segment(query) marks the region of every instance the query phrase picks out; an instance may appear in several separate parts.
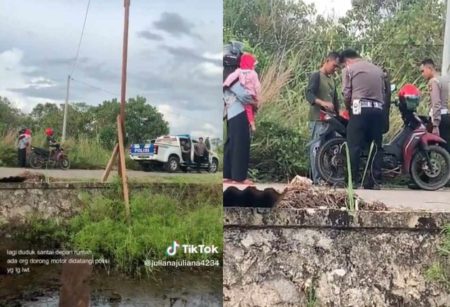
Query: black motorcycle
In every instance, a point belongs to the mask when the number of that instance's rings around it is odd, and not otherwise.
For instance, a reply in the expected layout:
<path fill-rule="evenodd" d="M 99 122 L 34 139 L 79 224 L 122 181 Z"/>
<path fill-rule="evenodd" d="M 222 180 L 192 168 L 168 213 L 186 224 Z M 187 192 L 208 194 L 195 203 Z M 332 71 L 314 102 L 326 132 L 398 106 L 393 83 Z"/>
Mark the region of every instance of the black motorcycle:
<path fill-rule="evenodd" d="M 30 166 L 35 169 L 38 169 L 46 167 L 55 168 L 60 168 L 66 170 L 70 168 L 70 162 L 68 158 L 63 149 L 59 145 L 50 151 L 42 148 L 32 147 L 32 149 L 29 160 Z"/>
<path fill-rule="evenodd" d="M 436 190 L 443 187 L 450 179 L 450 155 L 442 145 L 446 142 L 441 138 L 427 131 L 428 117 L 416 116 L 416 109 L 407 107 L 405 103 L 395 101 L 394 104 L 399 108 L 404 124 L 403 129 L 387 144 L 383 145 L 382 172 L 384 178 L 392 178 L 404 174 L 409 174 L 414 182 L 421 188 L 427 190 Z M 341 117 L 326 113 L 323 117 L 328 126 L 326 130 L 321 136 L 322 143 L 317 152 L 316 159 L 319 174 L 326 182 L 332 185 L 344 185 L 347 171 L 346 136 L 346 126 L 348 121 Z M 362 154 L 362 167 L 366 166 L 370 152 L 368 144 Z M 371 153 L 372 157 L 376 153 L 376 149 Z"/>

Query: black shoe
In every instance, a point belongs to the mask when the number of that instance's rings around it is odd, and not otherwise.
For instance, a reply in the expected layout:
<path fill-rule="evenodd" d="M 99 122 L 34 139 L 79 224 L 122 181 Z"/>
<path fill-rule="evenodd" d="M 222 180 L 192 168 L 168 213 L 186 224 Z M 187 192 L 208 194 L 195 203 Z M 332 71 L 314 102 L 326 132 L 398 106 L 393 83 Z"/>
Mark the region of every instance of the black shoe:
<path fill-rule="evenodd" d="M 363 186 L 364 189 L 369 190 L 381 190 L 381 186 L 378 184 L 367 184 Z"/>
<path fill-rule="evenodd" d="M 408 186 L 409 189 L 414 190 L 420 190 L 421 188 L 415 183 L 409 183 Z"/>

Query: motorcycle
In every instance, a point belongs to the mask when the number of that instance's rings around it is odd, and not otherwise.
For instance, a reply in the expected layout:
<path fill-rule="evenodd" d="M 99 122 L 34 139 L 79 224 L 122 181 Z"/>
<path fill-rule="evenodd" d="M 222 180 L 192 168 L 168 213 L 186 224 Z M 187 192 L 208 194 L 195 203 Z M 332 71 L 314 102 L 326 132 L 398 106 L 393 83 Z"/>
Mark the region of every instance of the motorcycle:
<path fill-rule="evenodd" d="M 50 151 L 42 148 L 32 147 L 30 156 L 29 161 L 31 167 L 35 169 L 39 169 L 45 166 L 54 168 L 58 167 L 64 170 L 70 169 L 70 162 L 67 156 L 64 151 L 60 146 L 56 146 L 54 150 Z"/>
<path fill-rule="evenodd" d="M 445 186 L 450 179 L 450 155 L 445 148 L 440 146 L 446 142 L 438 136 L 429 132 L 427 128 L 428 118 L 416 115 L 416 107 L 408 105 L 403 101 L 396 101 L 392 103 L 398 107 L 404 123 L 403 127 L 388 144 L 384 144 L 382 148 L 382 172 L 383 178 L 393 178 L 407 173 L 417 186 L 425 190 L 436 190 Z M 347 154 L 346 140 L 346 126 L 349 120 L 327 113 L 322 113 L 323 121 L 329 125 L 326 130 L 321 136 L 321 143 L 316 156 L 319 175 L 328 183 L 332 185 L 343 185 L 345 182 Z M 370 151 L 366 149 L 362 154 L 363 166 L 367 163 Z"/>

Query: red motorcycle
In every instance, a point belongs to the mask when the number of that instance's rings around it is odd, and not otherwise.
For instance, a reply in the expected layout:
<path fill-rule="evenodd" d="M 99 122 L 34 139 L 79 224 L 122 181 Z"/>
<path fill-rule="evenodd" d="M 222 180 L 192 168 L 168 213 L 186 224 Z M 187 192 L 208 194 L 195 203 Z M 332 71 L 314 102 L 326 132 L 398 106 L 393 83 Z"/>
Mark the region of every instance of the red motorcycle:
<path fill-rule="evenodd" d="M 382 151 L 383 155 L 382 172 L 384 178 L 391 178 L 405 174 L 409 175 L 417 186 L 425 190 L 436 190 L 445 186 L 450 181 L 450 155 L 442 145 L 446 143 L 442 138 L 429 132 L 427 128 L 428 118 L 416 115 L 416 110 L 420 100 L 420 93 L 414 85 L 408 83 L 399 92 L 399 100 L 393 103 L 399 108 L 404 124 L 403 129 L 387 144 L 383 145 Z M 323 142 L 319 148 L 316 157 L 316 161 L 319 173 L 326 182 L 333 185 L 343 185 L 345 181 L 347 159 L 346 154 L 345 138 L 347 119 L 329 114 L 323 114 L 323 120 L 328 124 L 328 128 L 321 136 Z M 362 153 L 363 167 L 367 164 L 369 153 L 368 149 Z"/>

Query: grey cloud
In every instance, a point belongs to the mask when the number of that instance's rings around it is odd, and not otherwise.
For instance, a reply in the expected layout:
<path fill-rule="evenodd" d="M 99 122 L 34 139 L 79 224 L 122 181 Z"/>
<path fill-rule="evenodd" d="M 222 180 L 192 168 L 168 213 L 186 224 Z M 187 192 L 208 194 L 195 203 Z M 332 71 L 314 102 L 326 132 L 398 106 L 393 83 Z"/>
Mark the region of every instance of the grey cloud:
<path fill-rule="evenodd" d="M 47 85 L 51 86 L 55 84 L 54 83 L 52 80 L 46 79 L 37 79 L 32 81 L 32 85 Z"/>
<path fill-rule="evenodd" d="M 60 85 L 60 86 L 49 87 L 43 88 L 28 87 L 26 88 L 12 88 L 7 90 L 23 94 L 29 97 L 42 98 L 46 99 L 44 98 L 55 100 L 63 100 L 65 97 L 66 88 L 65 87 Z"/>
<path fill-rule="evenodd" d="M 201 55 L 201 51 L 189 48 L 182 47 L 162 46 L 162 48 L 166 49 L 173 56 L 178 58 L 183 61 L 189 60 L 190 61 L 198 63 L 205 62 L 213 63 L 214 64 L 221 67 L 222 65 L 222 60 L 210 59 L 205 57 Z"/>
<path fill-rule="evenodd" d="M 163 37 L 161 35 L 153 33 L 153 32 L 146 30 L 142 31 L 137 32 L 138 37 L 143 38 L 149 40 L 162 41 L 163 39 Z"/>
<path fill-rule="evenodd" d="M 195 37 L 201 39 L 199 35 L 193 32 L 194 24 L 188 21 L 178 14 L 175 13 L 163 12 L 159 21 L 154 22 L 154 26 L 158 29 L 166 32 L 176 37 L 180 37 L 184 35 Z"/>
<path fill-rule="evenodd" d="M 73 65 L 75 58 L 73 57 L 69 57 L 71 58 L 62 58 L 46 59 L 42 62 L 45 64 L 50 65 Z M 88 57 L 81 57 L 77 59 L 77 64 L 85 64 L 89 62 L 90 61 Z"/>
<path fill-rule="evenodd" d="M 57 86 L 38 88 L 32 86 L 24 88 L 10 88 L 6 90 L 25 95 L 29 97 L 48 99 L 55 100 L 64 100 L 66 96 L 66 85 L 55 85 Z M 79 100 L 84 98 L 84 93 L 89 93 L 95 91 L 92 89 L 83 87 L 83 92 L 78 91 L 72 89 L 70 95 L 71 100 Z"/>

